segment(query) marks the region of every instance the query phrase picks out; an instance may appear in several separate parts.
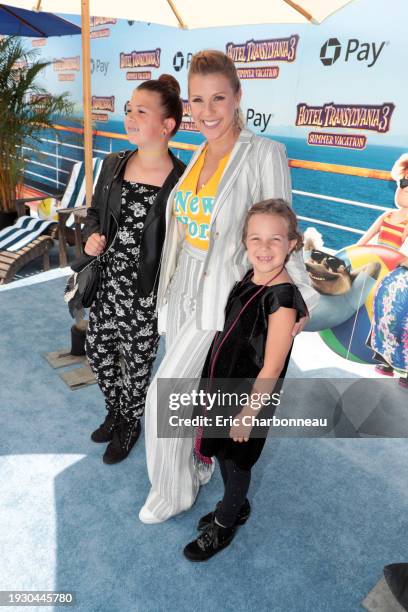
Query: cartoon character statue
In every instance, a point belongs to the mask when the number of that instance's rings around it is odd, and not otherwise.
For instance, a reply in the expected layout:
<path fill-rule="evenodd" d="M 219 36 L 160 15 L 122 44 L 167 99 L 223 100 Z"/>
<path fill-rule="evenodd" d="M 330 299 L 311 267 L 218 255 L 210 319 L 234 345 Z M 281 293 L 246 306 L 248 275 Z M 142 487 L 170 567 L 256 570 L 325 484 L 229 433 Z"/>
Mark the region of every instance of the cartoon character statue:
<path fill-rule="evenodd" d="M 377 288 L 379 293 L 381 282 L 388 276 L 393 279 L 395 270 L 401 284 L 404 272 L 401 268 L 408 253 L 408 153 L 397 161 L 392 170 L 392 176 L 398 183 L 395 199 L 397 210 L 387 211 L 370 227 L 357 244 L 345 248 L 333 255 L 324 250 L 320 234 L 312 227 L 305 232 L 305 262 L 312 284 L 320 295 L 319 302 L 307 327 L 306 331 L 318 331 L 326 344 L 336 353 L 346 358 L 357 362 L 373 364 L 378 356 L 382 354 L 382 363 L 376 367 L 380 373 L 393 375 L 395 369 L 380 351 L 378 338 L 373 340 L 375 346 L 366 345 L 372 322 Z M 400 303 L 403 307 L 404 317 L 408 316 L 408 302 L 405 307 L 405 298 L 399 294 Z M 407 245 L 405 255 L 402 245 Z M 401 318 L 401 309 L 396 307 Z M 376 301 L 377 311 L 381 310 Z M 374 331 L 379 328 L 374 324 Z M 373 349 L 376 354 L 373 358 Z"/>
<path fill-rule="evenodd" d="M 385 212 L 378 218 L 357 243 L 359 245 L 366 245 L 376 239 L 376 244 L 382 245 L 399 250 L 402 246 L 408 237 L 408 190 L 406 189 L 408 185 L 408 154 L 403 154 L 395 163 L 391 171 L 391 175 L 398 185 L 394 199 L 397 209 Z"/>
<path fill-rule="evenodd" d="M 313 312 L 313 316 L 306 327 L 306 331 L 318 331 L 321 338 L 331 350 L 348 360 L 368 364 L 374 364 L 373 351 L 365 344 L 370 331 L 373 312 L 373 300 L 379 282 L 405 258 L 397 249 L 379 245 L 351 245 L 332 255 L 324 249 L 320 234 L 313 227 L 305 231 L 305 262 L 312 284 L 319 294 L 319 301 Z"/>
<path fill-rule="evenodd" d="M 306 327 L 306 331 L 316 331 L 336 327 L 351 318 L 364 303 L 379 277 L 381 266 L 379 262 L 370 262 L 352 269 L 351 264 L 347 264 L 344 258 L 324 252 L 321 237 L 313 228 L 308 228 L 305 233 L 305 240 L 304 255 L 305 263 L 312 285 L 320 295 L 318 303 L 313 312 L 313 316 Z"/>
<path fill-rule="evenodd" d="M 376 236 L 378 244 L 388 243 L 392 248 L 397 249 L 403 258 L 398 267 L 385 276 L 378 287 L 374 299 L 372 328 L 368 343 L 374 352 L 374 358 L 379 362 L 376 366 L 376 371 L 382 374 L 390 376 L 399 375 L 399 384 L 408 390 L 408 154 L 403 154 L 392 167 L 391 175 L 398 184 L 395 195 L 395 203 L 398 210 L 382 215 L 373 225 L 362 239 L 362 244 Z"/>

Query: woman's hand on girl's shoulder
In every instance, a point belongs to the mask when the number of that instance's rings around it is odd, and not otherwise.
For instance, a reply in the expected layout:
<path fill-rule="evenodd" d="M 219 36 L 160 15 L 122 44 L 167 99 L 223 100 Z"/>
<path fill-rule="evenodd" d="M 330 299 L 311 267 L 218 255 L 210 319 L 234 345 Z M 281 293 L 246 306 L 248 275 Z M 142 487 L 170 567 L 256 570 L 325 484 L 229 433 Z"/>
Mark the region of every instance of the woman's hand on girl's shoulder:
<path fill-rule="evenodd" d="M 303 330 L 310 319 L 311 318 L 307 315 L 306 315 L 298 320 L 294 325 L 291 333 L 293 337 L 294 337 L 303 331 Z"/>

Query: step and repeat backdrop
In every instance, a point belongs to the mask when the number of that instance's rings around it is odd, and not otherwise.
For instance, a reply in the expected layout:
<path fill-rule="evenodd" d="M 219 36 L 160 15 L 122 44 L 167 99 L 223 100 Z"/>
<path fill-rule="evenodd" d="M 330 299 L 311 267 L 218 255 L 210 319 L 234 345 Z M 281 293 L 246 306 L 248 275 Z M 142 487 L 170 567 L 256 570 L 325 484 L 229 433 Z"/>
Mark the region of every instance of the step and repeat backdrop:
<path fill-rule="evenodd" d="M 185 112 L 181 128 L 174 141 L 197 144 L 202 140 L 189 114 L 187 75 L 192 55 L 201 49 L 216 48 L 228 54 L 236 64 L 243 88 L 242 108 L 248 127 L 261 135 L 284 142 L 290 159 L 327 164 L 325 170 L 335 170 L 337 165 L 389 170 L 397 158 L 408 150 L 408 88 L 405 83 L 405 69 L 408 63 L 405 22 L 408 15 L 406 0 L 358 0 L 319 25 L 266 25 L 185 31 L 144 23 L 94 16 L 91 23 L 92 114 L 96 129 L 104 134 L 94 139 L 98 153 L 127 147 L 126 141 L 113 137 L 124 133 L 123 122 L 125 105 L 140 82 L 168 73 L 176 77 L 181 87 Z M 364 344 L 371 316 L 374 291 L 379 281 L 400 262 L 399 253 L 369 250 L 354 246 L 362 234 L 375 221 L 384 208 L 394 208 L 395 182 L 324 171 L 318 165 L 311 169 L 297 163 L 291 170 L 294 192 L 294 207 L 301 220 L 302 229 L 312 228 L 305 258 L 310 261 L 310 251 L 334 252 L 346 264 L 328 272 L 344 271 L 334 290 L 321 286 L 314 264 L 325 265 L 325 260 L 310 262 L 314 285 L 322 294 L 321 328 L 337 329 L 347 312 L 348 327 L 327 340 L 340 354 L 345 351 L 357 360 L 370 361 L 370 353 Z M 77 114 L 81 116 L 82 104 L 81 46 L 80 36 L 55 39 L 28 39 L 28 45 L 38 48 L 40 55 L 52 62 L 44 71 L 43 80 L 49 90 L 56 92 L 68 91 L 75 101 Z M 351 342 L 359 328 L 360 332 L 356 346 Z M 186 161 L 190 154 L 184 151 L 179 153 Z M 356 312 L 361 316 L 356 325 Z M 77 23 L 79 18 L 67 16 Z"/>

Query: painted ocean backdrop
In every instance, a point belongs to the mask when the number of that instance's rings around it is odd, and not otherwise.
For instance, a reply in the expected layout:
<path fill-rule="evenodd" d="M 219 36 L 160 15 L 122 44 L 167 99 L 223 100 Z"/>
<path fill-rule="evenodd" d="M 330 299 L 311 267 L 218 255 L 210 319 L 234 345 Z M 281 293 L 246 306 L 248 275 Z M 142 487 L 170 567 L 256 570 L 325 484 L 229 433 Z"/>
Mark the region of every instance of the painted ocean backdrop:
<path fill-rule="evenodd" d="M 299 221 L 302 231 L 312 225 L 322 234 L 325 246 L 336 251 L 356 242 L 361 235 L 352 232 L 319 224 L 319 220 L 365 231 L 382 212 L 337 202 L 313 198 L 309 196 L 294 194 L 293 203 L 296 213 L 300 216 L 307 217 L 316 221 Z M 364 178 L 296 168 L 291 168 L 293 189 L 321 195 L 345 199 L 392 208 L 394 204 L 395 182 Z M 368 145 L 363 151 L 307 145 L 304 138 L 289 138 L 280 136 L 275 138 L 286 145 L 289 158 L 385 170 L 390 170 L 395 161 L 405 150 L 399 147 Z M 28 164 L 28 182 L 47 183 L 47 177 L 53 177 L 57 176 L 60 189 L 68 176 L 64 174 L 71 164 L 70 160 L 82 158 L 82 138 L 75 136 L 67 138 L 66 132 L 60 132 L 60 143 L 58 147 L 58 174 L 52 166 L 55 161 L 55 144 L 44 142 L 43 151 L 52 154 L 37 161 L 46 165 Z M 108 152 L 127 148 L 126 141 L 98 135 L 94 140 L 94 153 L 101 156 Z M 179 131 L 173 140 L 177 142 L 200 144 L 203 138 L 199 133 Z M 124 135 L 123 122 L 112 120 L 105 123 L 98 123 L 97 130 Z M 192 155 L 189 151 L 176 150 L 175 153 L 186 163 Z M 36 173 L 41 175 L 38 179 Z"/>

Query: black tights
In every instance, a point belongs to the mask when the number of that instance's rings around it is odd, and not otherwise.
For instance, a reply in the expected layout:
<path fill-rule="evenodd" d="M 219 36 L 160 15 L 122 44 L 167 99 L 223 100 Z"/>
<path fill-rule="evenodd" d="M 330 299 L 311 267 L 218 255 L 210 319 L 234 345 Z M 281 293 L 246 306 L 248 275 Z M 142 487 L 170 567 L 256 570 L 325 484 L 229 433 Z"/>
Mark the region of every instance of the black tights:
<path fill-rule="evenodd" d="M 224 484 L 224 495 L 222 500 L 216 511 L 215 517 L 218 523 L 226 528 L 234 525 L 241 507 L 245 501 L 250 484 L 251 474 L 251 470 L 245 470 L 240 468 L 230 459 L 226 459 L 223 451 L 217 455 Z"/>

